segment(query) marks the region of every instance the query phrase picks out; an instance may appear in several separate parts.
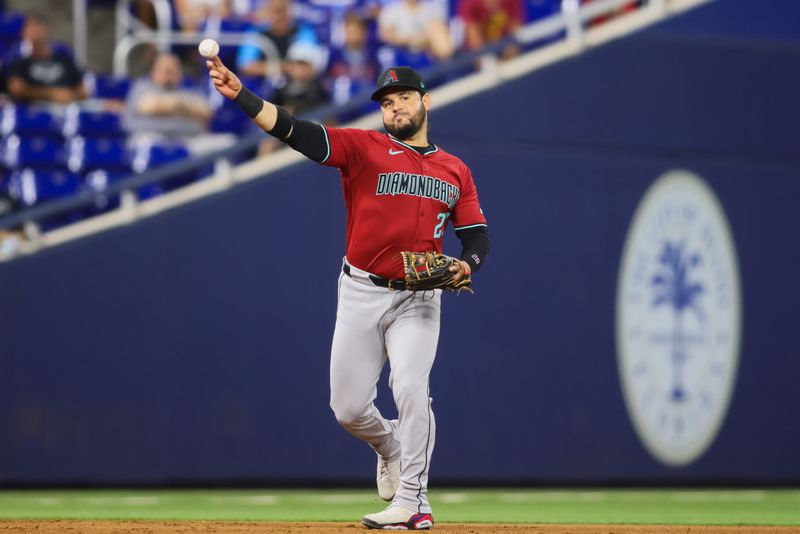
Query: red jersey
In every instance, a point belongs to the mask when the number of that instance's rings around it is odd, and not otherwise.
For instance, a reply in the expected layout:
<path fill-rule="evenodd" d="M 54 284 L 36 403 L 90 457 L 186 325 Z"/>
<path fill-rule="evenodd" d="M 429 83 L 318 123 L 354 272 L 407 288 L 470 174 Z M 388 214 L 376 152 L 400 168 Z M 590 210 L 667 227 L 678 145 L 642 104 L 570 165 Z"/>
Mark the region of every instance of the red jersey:
<path fill-rule="evenodd" d="M 404 275 L 400 252 L 406 250 L 417 251 L 442 250 L 442 240 L 446 226 L 450 220 L 456 230 L 486 225 L 470 170 L 460 159 L 435 146 L 423 155 L 390 135 L 368 130 L 336 128 L 325 128 L 330 152 L 322 164 L 340 168 L 347 214 L 346 258 L 355 267 L 388 279 L 402 279 Z"/>
<path fill-rule="evenodd" d="M 510 35 L 514 29 L 523 22 L 525 6 L 522 0 L 460 0 L 458 12 L 459 16 L 465 23 L 477 26 L 483 39 L 489 42 L 495 42 Z"/>

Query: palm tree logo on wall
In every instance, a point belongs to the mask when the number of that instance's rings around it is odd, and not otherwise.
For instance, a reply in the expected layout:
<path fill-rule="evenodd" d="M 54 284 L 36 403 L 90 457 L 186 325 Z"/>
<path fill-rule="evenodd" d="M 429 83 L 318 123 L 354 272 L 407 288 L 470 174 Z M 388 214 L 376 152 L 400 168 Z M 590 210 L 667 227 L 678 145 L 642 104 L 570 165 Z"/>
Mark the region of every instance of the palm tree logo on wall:
<path fill-rule="evenodd" d="M 642 196 L 633 215 L 623 248 L 617 285 L 616 323 L 617 361 L 625 404 L 637 435 L 653 457 L 665 465 L 675 467 L 688 465 L 703 455 L 715 438 L 725 417 L 736 382 L 741 334 L 741 292 L 735 243 L 723 207 L 712 188 L 699 176 L 687 170 L 677 169 L 667 172 L 654 181 Z"/>
<path fill-rule="evenodd" d="M 664 305 L 672 306 L 673 316 L 672 345 L 671 351 L 672 385 L 670 396 L 673 402 L 682 402 L 686 396 L 682 371 L 688 356 L 688 343 L 683 331 L 683 314 L 688 310 L 693 310 L 700 322 L 704 322 L 704 316 L 698 300 L 704 289 L 702 284 L 691 280 L 692 269 L 701 265 L 700 255 L 696 253 L 689 253 L 683 242 L 675 243 L 666 240 L 658 257 L 658 269 L 651 282 L 655 294 L 651 305 L 655 308 Z"/>

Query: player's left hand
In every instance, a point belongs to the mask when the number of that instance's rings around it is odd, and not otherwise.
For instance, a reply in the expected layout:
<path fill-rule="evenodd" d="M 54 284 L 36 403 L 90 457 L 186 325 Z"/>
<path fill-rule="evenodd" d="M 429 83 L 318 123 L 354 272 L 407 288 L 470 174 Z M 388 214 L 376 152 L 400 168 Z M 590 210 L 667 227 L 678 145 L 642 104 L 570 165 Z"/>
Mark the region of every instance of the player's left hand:
<path fill-rule="evenodd" d="M 467 275 L 471 275 L 471 270 L 469 264 L 463 261 L 459 260 L 458 262 L 454 262 L 452 266 L 449 269 L 450 272 L 454 273 L 453 281 L 456 282 L 460 281 L 463 276 Z"/>
<path fill-rule="evenodd" d="M 413 291 L 424 291 L 439 289 L 457 292 L 464 290 L 472 292 L 469 287 L 471 280 L 469 265 L 453 257 L 432 251 L 421 252 L 407 251 L 402 251 L 401 254 L 405 276 L 406 289 Z"/>

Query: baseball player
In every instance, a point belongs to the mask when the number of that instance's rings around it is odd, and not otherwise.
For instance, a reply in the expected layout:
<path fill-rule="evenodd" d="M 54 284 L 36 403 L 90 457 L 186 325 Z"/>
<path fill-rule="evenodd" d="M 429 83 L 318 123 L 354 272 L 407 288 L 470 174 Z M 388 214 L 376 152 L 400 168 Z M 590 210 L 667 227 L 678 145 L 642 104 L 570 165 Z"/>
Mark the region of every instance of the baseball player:
<path fill-rule="evenodd" d="M 482 266 L 489 250 L 489 235 L 470 170 L 461 160 L 428 141 L 428 114 L 432 100 L 419 74 L 407 67 L 390 68 L 381 74 L 372 97 L 380 105 L 387 134 L 359 129 L 330 128 L 296 118 L 248 90 L 217 56 L 206 62 L 214 85 L 222 95 L 237 102 L 259 127 L 316 162 L 340 169 L 347 212 L 346 253 L 339 278 L 337 320 L 332 344 L 330 367 L 331 407 L 340 425 L 375 449 L 378 459 L 376 480 L 380 497 L 391 502 L 385 510 L 362 517 L 365 526 L 377 529 L 429 529 L 434 523 L 427 495 L 428 475 L 435 434 L 435 424 L 429 394 L 429 376 L 436 352 L 440 322 L 441 289 L 417 293 L 407 290 L 401 251 L 441 251 L 443 234 L 448 222 L 452 222 L 463 247 L 461 257 L 449 268 L 456 281 L 470 276 Z M 380 374 L 388 358 L 391 369 L 389 382 L 398 411 L 398 420 L 386 420 L 373 403 Z"/>

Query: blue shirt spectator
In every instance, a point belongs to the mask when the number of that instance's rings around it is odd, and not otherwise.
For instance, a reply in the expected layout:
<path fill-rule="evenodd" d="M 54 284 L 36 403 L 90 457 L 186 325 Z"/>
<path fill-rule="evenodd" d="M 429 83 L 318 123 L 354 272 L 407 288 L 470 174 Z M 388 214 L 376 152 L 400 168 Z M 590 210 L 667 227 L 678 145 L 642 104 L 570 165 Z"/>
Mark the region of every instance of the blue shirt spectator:
<path fill-rule="evenodd" d="M 279 60 L 283 63 L 286 59 L 290 46 L 296 42 L 304 42 L 317 45 L 318 40 L 312 27 L 298 23 L 292 12 L 292 0 L 271 0 L 258 14 L 262 21 L 255 24 L 251 31 L 261 34 L 273 42 L 278 52 Z M 267 58 L 259 46 L 254 43 L 240 46 L 237 58 L 237 67 L 242 75 L 249 76 L 265 76 L 270 71 Z"/>

